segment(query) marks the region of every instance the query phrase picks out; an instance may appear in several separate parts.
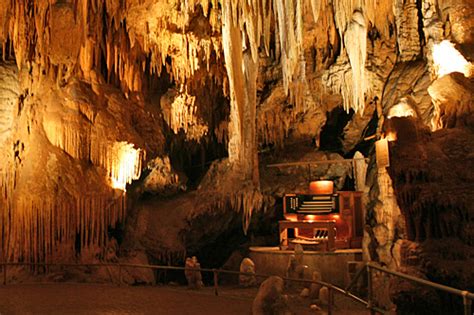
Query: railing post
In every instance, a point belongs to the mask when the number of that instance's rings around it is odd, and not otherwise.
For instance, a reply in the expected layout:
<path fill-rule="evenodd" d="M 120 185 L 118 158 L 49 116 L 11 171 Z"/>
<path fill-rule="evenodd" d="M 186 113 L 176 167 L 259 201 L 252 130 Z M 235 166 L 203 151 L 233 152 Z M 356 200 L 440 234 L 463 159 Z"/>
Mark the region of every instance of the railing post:
<path fill-rule="evenodd" d="M 372 277 L 372 271 L 368 262 L 367 264 L 367 268 L 368 286 L 368 295 L 367 308 L 369 308 L 370 312 L 371 315 L 375 314 L 374 310 L 373 309 L 373 296 Z"/>
<path fill-rule="evenodd" d="M 218 296 L 218 271 L 215 269 L 213 269 L 213 273 L 214 285 L 215 295 Z"/>
<path fill-rule="evenodd" d="M 330 287 L 326 287 L 328 288 L 328 315 L 332 315 L 333 298 L 333 291 Z"/>
<path fill-rule="evenodd" d="M 7 283 L 7 266 L 5 263 L 3 266 L 3 285 L 6 285 Z"/>
<path fill-rule="evenodd" d="M 118 264 L 119 270 L 119 286 L 121 286 L 122 282 L 122 268 L 121 264 Z"/>
<path fill-rule="evenodd" d="M 467 291 L 463 291 L 462 293 L 464 309 L 464 315 L 472 315 L 471 311 L 472 303 L 471 299 L 469 298 L 468 297 L 469 292 Z"/>

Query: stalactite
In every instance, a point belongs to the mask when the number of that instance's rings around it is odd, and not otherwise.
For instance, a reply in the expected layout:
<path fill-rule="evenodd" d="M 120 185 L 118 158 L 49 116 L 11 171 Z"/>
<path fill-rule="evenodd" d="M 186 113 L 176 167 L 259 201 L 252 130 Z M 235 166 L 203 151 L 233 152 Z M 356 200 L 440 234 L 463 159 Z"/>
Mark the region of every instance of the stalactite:
<path fill-rule="evenodd" d="M 365 94 L 370 91 L 367 75 L 365 67 L 367 43 L 366 38 L 366 31 L 364 19 L 362 13 L 355 11 L 353 20 L 348 24 L 346 33 L 344 39 L 346 54 L 341 55 L 336 62 L 323 76 L 327 85 L 332 91 L 341 95 L 343 99 L 344 110 L 348 111 L 352 108 L 357 113 L 363 114 L 365 106 Z"/>
<path fill-rule="evenodd" d="M 365 14 L 367 21 L 365 24 L 369 22 L 381 32 L 387 38 L 390 36 L 389 31 L 390 24 L 394 22 L 393 2 L 389 0 L 335 0 L 333 3 L 336 27 L 338 28 L 341 40 L 343 39 L 347 28 L 353 18 L 354 11 L 361 11 Z"/>
<path fill-rule="evenodd" d="M 91 128 L 86 124 L 77 124 L 73 115 L 66 115 L 52 119 L 50 114 L 49 119 L 43 119 L 43 126 L 45 137 L 37 130 L 30 131 L 35 138 L 40 137 L 38 147 L 33 152 L 50 153 L 44 171 L 40 167 L 31 174 L 32 168 L 24 170 L 20 162 L 21 157 L 6 153 L 6 159 L 0 162 L 0 217 L 1 229 L 0 238 L 1 252 L 0 259 L 11 261 L 28 261 L 33 262 L 56 261 L 60 259 L 72 259 L 75 255 L 76 234 L 81 237 L 80 243 L 81 248 L 100 246 L 104 247 L 108 239 L 108 228 L 113 227 L 119 222 L 123 222 L 125 215 L 125 193 L 108 187 L 104 175 L 109 177 L 109 185 L 124 190 L 127 183 L 140 176 L 145 152 L 126 142 L 113 141 L 97 128 Z M 80 173 L 76 175 L 66 174 L 62 170 L 54 168 L 56 154 L 47 140 L 76 160 L 91 161 L 97 168 L 98 172 L 90 171 L 96 178 L 90 180 L 98 186 L 83 187 L 84 183 L 76 182 L 88 176 L 79 169 L 69 169 L 68 171 Z M 76 117 L 86 116 L 90 120 L 94 115 L 85 104 Z M 49 176 L 46 184 L 36 183 L 30 186 L 30 176 L 36 180 L 41 179 L 38 175 Z M 30 107 L 26 107 L 18 118 L 21 122 L 29 113 Z M 38 167 L 45 161 L 41 153 L 37 158 Z M 61 154 L 63 160 L 58 164 L 63 165 L 71 159 Z M 18 144 L 18 151 L 23 146 Z M 62 180 L 62 175 L 68 179 Z M 19 185 L 20 174 L 22 179 Z"/>
<path fill-rule="evenodd" d="M 313 14 L 313 18 L 315 23 L 318 21 L 320 13 L 321 13 L 321 0 L 310 0 L 312 12 Z"/>
<path fill-rule="evenodd" d="M 343 53 L 337 62 L 343 63 L 347 57 L 351 67 L 351 74 L 344 69 L 342 72 L 330 71 L 339 78 L 328 78 L 328 81 L 333 82 L 327 85 L 335 92 L 340 92 L 343 98 L 344 103 L 344 107 L 347 111 L 351 108 L 362 115 L 365 104 L 365 95 L 370 89 L 365 68 L 365 64 L 367 52 L 367 33 L 369 26 L 375 29 L 386 38 L 390 38 L 390 27 L 394 20 L 393 8 L 391 2 L 386 0 L 379 1 L 375 0 L 338 0 L 333 2 L 335 18 L 335 23 L 341 39 L 341 45 L 347 54 Z"/>
<path fill-rule="evenodd" d="M 186 139 L 199 141 L 208 133 L 209 128 L 198 115 L 198 107 L 202 108 L 205 106 L 199 106 L 200 103 L 196 101 L 197 99 L 195 95 L 191 95 L 186 91 L 186 87 L 183 85 L 177 93 L 174 89 L 170 89 L 166 96 L 161 99 L 161 107 L 165 121 L 175 134 L 177 134 L 182 130 L 186 134 Z"/>
<path fill-rule="evenodd" d="M 217 194 L 203 199 L 207 201 L 198 207 L 201 207 L 191 215 L 191 218 L 203 213 L 212 213 L 219 209 L 232 209 L 237 212 L 242 212 L 242 226 L 245 234 L 247 232 L 251 222 L 251 218 L 254 210 L 264 210 L 265 204 L 264 197 L 258 189 L 257 191 L 251 182 L 250 185 L 243 184 L 237 192 L 227 192 L 227 194 Z"/>
<path fill-rule="evenodd" d="M 352 72 L 352 88 L 350 102 L 349 104 L 345 98 L 344 106 L 347 112 L 352 107 L 356 113 L 360 113 L 362 114 L 365 107 L 365 94 L 367 91 L 368 80 L 365 73 L 365 65 L 367 53 L 367 31 L 365 19 L 361 12 L 355 12 L 350 23 L 349 24 L 345 33 L 344 41 L 351 66 Z"/>
<path fill-rule="evenodd" d="M 270 144 L 274 144 L 277 146 L 282 146 L 286 137 L 287 137 L 291 126 L 291 123 L 294 122 L 295 116 L 292 112 L 286 111 L 281 107 L 277 107 L 266 111 L 260 109 L 257 119 L 257 134 L 260 136 L 259 143 Z"/>
<path fill-rule="evenodd" d="M 224 54 L 231 96 L 231 115 L 232 133 L 237 141 L 233 148 L 229 144 L 229 156 L 232 162 L 239 159 L 239 148 L 242 144 L 240 141 L 242 136 L 243 112 L 245 104 L 245 95 L 244 74 L 242 69 L 243 59 L 242 48 L 243 44 L 242 39 L 242 33 L 239 27 L 237 17 L 234 16 L 233 11 L 235 8 L 231 2 L 227 0 L 223 4 L 223 19 L 222 30 Z"/>
<path fill-rule="evenodd" d="M 57 254 L 59 250 L 68 252 L 66 257 L 74 257 L 76 234 L 81 236 L 80 246 L 83 248 L 99 246 L 104 248 L 108 239 L 108 226 L 113 227 L 123 219 L 125 196 L 124 192 L 117 198 L 112 198 L 108 195 L 92 195 L 64 200 L 28 196 L 23 196 L 10 206 L 2 207 L 0 215 L 2 238 L 1 247 L 2 253 L 1 258 L 6 261 L 15 261 L 42 262 L 46 260 L 53 261 L 53 258 L 62 256 Z M 0 199 L 0 204 L 6 200 Z"/>
<path fill-rule="evenodd" d="M 303 45 L 303 0 L 274 0 L 274 8 L 278 29 L 280 49 L 280 56 L 282 68 L 283 82 L 287 96 L 289 93 L 297 107 L 301 108 L 303 101 L 304 94 L 303 94 L 305 79 L 305 63 Z"/>
<path fill-rule="evenodd" d="M 178 84 L 205 84 L 201 73 L 196 76 L 198 70 L 204 65 L 208 75 L 219 81 L 222 76 L 215 76 L 208 70 L 223 54 L 222 41 L 218 33 L 221 27 L 219 2 L 223 8 L 226 2 L 222 0 L 185 1 L 181 6 L 182 15 L 177 13 L 170 6 L 170 11 L 160 10 L 151 25 L 147 20 L 144 36 L 138 36 L 139 29 L 124 25 L 125 10 L 129 7 L 140 8 L 141 4 L 120 5 L 94 0 L 76 0 L 73 6 L 77 20 L 82 26 L 81 47 L 78 60 L 79 68 L 86 79 L 93 81 L 95 76 L 90 71 L 106 66 L 109 79 L 113 74 L 125 93 L 137 91 L 141 88 L 142 70 L 140 66 L 145 64 L 144 56 L 149 54 L 151 73 L 160 73 L 164 67 Z M 262 42 L 266 53 L 270 54 L 271 20 L 275 19 L 278 33 L 277 50 L 281 57 L 285 88 L 291 99 L 300 108 L 307 88 L 305 84 L 305 63 L 303 51 L 303 19 L 305 6 L 311 7 L 315 20 L 318 20 L 319 13 L 329 9 L 327 0 L 312 0 L 309 6 L 306 0 L 263 0 L 261 1 L 242 1 L 232 2 L 231 14 L 236 20 L 236 27 L 243 31 L 245 44 L 250 50 L 254 62 L 258 56 L 258 50 Z M 34 54 L 27 54 L 21 50 L 29 44 L 19 45 L 17 60 L 21 64 L 24 56 L 40 56 L 44 59 L 49 55 L 44 51 L 48 46 L 49 36 L 47 7 L 55 4 L 50 3 L 36 3 L 36 33 L 38 38 L 35 48 L 38 52 Z M 196 6 L 201 6 L 204 15 L 215 34 L 199 38 L 192 32 L 186 32 L 190 22 L 190 17 L 196 14 Z M 18 17 L 26 16 L 25 0 L 20 0 L 15 7 Z M 179 26 L 179 31 L 168 28 L 171 24 Z M 105 44 L 101 38 L 105 28 Z M 40 64 L 45 65 L 49 62 L 43 59 Z M 226 82 L 219 82 L 222 86 L 226 89 Z M 106 65 L 101 65 L 101 54 Z M 17 26 L 15 34 L 19 38 Z M 105 15 L 105 21 L 100 20 Z"/>
<path fill-rule="evenodd" d="M 112 187 L 118 189 L 125 190 L 126 184 L 129 184 L 140 177 L 142 168 L 142 162 L 144 159 L 144 151 L 134 148 L 134 145 L 126 142 L 117 142 L 113 145 L 111 154 L 112 158 L 108 157 L 107 169 L 112 182 Z"/>
<path fill-rule="evenodd" d="M 152 75 L 166 70 L 174 84 L 190 90 L 208 85 L 209 78 L 222 88 L 231 101 L 230 122 L 219 122 L 214 131 L 219 141 L 229 143 L 229 156 L 246 183 L 253 182 L 226 199 L 235 210 L 243 211 L 244 228 L 247 229 L 253 209 L 261 207 L 261 197 L 258 192 L 258 178 L 256 154 L 256 82 L 260 49 L 269 54 L 273 20 L 275 24 L 275 47 L 282 66 L 284 89 L 299 111 L 307 92 L 303 38 L 303 19 L 308 0 L 189 0 L 180 2 L 179 12 L 172 6 L 179 2 L 161 3 L 162 7 L 152 6 L 153 19 L 148 17 L 142 26 L 130 25 L 124 13 L 130 8 L 143 9 L 142 1 L 73 0 L 74 18 L 80 27 L 80 47 L 75 67 L 55 63 L 47 56 L 52 39 L 52 7 L 62 2 L 17 0 L 7 4 L 11 17 L 7 18 L 6 29 L 0 37 L 3 44 L 8 37 L 13 44 L 18 68 L 22 69 L 31 64 L 39 64 L 46 73 L 60 85 L 73 75 L 92 84 L 93 89 L 105 81 L 118 87 L 128 96 L 142 90 L 145 70 L 148 66 Z M 107 240 L 106 228 L 123 218 L 123 202 L 107 199 L 108 194 L 87 197 L 83 199 L 72 196 L 69 202 L 61 200 L 28 200 L 17 203 L 14 199 L 16 172 L 7 172 L 0 180 L 1 196 L 0 200 L 2 227 L 2 247 L 12 260 L 26 259 L 38 261 L 50 255 L 59 243 L 69 244 L 73 251 L 75 233 L 80 233 L 83 245 L 102 244 Z M 43 128 L 49 141 L 75 159 L 89 161 L 94 165 L 104 169 L 113 186 L 124 189 L 127 183 L 139 177 L 144 152 L 127 143 L 108 138 L 105 131 L 98 131 L 91 127 L 95 113 L 85 107 L 78 110 L 85 118 L 79 122 L 63 114 L 43 122 Z M 372 24 L 384 33 L 381 21 L 391 15 L 385 15 L 388 1 L 372 0 L 311 0 L 311 9 L 315 23 L 322 19 L 327 10 L 334 9 L 336 24 L 351 67 L 338 80 L 346 106 L 361 112 L 364 105 L 364 94 L 367 90 L 364 68 L 367 25 Z M 196 113 L 197 105 L 189 94 L 172 104 L 168 122 L 175 134 L 182 129 L 193 138 L 208 132 L 205 125 L 199 132 L 189 126 L 199 124 Z M 259 131 L 265 142 L 282 143 L 293 118 L 285 112 L 261 112 Z M 198 5 L 212 30 L 204 36 L 199 36 L 190 29 L 192 18 L 202 18 Z M 220 68 L 223 55 L 227 74 Z M 28 231 L 27 235 L 18 234 L 21 229 Z"/>
<path fill-rule="evenodd" d="M 75 116 L 66 116 L 61 118 L 47 119 L 43 120 L 43 127 L 46 135 L 51 144 L 58 147 L 74 158 L 81 160 L 90 160 L 95 165 L 106 169 L 111 181 L 113 187 L 124 190 L 126 185 L 132 181 L 140 177 L 142 162 L 144 159 L 144 151 L 140 149 L 134 149 L 132 144 L 125 142 L 117 142 L 109 140 L 103 134 L 104 131 L 99 128 L 93 128 L 86 122 L 81 120 L 77 121 Z M 84 115 L 88 116 L 92 118 L 93 114 L 84 105 Z"/>

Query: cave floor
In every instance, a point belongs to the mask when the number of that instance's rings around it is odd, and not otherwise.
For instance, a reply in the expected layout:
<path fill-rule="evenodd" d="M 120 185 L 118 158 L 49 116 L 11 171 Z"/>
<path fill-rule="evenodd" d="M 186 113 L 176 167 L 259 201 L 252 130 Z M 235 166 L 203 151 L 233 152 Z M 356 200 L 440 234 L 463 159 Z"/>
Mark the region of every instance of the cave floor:
<path fill-rule="evenodd" d="M 257 292 L 257 288 L 245 289 L 233 287 L 220 287 L 220 296 L 214 296 L 212 287 L 208 287 L 199 291 L 189 290 L 183 287 L 161 286 L 150 287 L 146 286 L 126 286 L 120 287 L 109 285 L 85 284 L 20 284 L 16 285 L 0 286 L 0 315 L 17 314 L 191 314 L 195 315 L 206 314 L 251 314 L 251 307 L 253 298 Z M 332 314 L 368 314 L 367 310 L 362 306 L 355 303 L 340 295 L 336 295 L 336 305 Z M 316 312 L 309 309 L 309 302 L 304 302 L 299 297 L 290 298 L 290 306 L 294 314 L 323 314 L 327 312 L 321 311 Z"/>

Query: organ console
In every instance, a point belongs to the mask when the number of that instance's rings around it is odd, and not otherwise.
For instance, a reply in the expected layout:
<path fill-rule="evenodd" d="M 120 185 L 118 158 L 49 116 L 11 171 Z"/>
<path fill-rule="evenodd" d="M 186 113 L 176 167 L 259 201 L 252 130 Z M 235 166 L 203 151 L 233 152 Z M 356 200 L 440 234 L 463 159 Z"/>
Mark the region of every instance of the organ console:
<path fill-rule="evenodd" d="M 364 219 L 362 196 L 363 192 L 353 191 L 340 191 L 333 193 L 325 187 L 323 192 L 312 189 L 310 184 L 310 194 L 285 194 L 283 201 L 283 207 L 285 220 L 279 222 L 280 236 L 280 245 L 281 249 L 290 249 L 294 248 L 295 244 L 300 244 L 307 249 L 331 251 L 335 249 L 357 248 L 361 248 L 363 233 Z"/>

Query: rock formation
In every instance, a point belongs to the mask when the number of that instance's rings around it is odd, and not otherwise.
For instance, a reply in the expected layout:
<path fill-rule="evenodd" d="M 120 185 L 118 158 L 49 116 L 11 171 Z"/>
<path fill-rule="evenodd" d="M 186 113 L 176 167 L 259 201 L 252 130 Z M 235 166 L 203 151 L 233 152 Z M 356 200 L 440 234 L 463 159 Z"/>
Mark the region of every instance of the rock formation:
<path fill-rule="evenodd" d="M 21 0 L 0 2 L 0 259 L 4 261 L 47 262 L 104 261 L 109 260 L 183 264 L 186 256 L 197 255 L 205 266 L 217 267 L 241 244 L 265 238 L 267 245 L 274 245 L 281 198 L 286 192 L 305 191 L 308 181 L 322 177 L 334 179 L 337 189 L 360 187 L 368 191 L 364 251 L 367 259 L 462 288 L 469 288 L 472 272 L 462 276 L 452 269 L 435 276 L 433 271 L 453 256 L 462 265 L 471 259 L 471 219 L 473 102 L 474 10 L 471 0 L 237 0 L 106 0 Z M 352 175 L 364 173 L 364 165 L 339 164 L 267 169 L 267 163 L 352 158 L 357 150 L 370 159 L 366 182 Z M 391 165 L 387 169 L 376 167 L 373 141 L 396 134 L 397 140 L 391 144 Z M 398 306 L 404 302 L 402 284 L 394 285 L 392 299 Z M 445 255 L 438 254 L 439 248 L 450 248 Z M 410 252 L 420 259 L 413 261 Z"/>
<path fill-rule="evenodd" d="M 253 302 L 252 307 L 252 315 L 277 314 L 289 314 L 286 298 L 283 294 L 284 282 L 282 278 L 276 276 L 272 276 L 267 279 L 261 284 L 257 294 Z"/>
<path fill-rule="evenodd" d="M 244 258 L 241 263 L 239 271 L 245 273 L 255 274 L 255 265 L 253 261 L 249 258 Z M 242 286 L 246 287 L 255 286 L 257 282 L 256 281 L 256 277 L 253 275 L 239 275 L 239 284 Z"/>
<path fill-rule="evenodd" d="M 186 258 L 185 267 L 185 276 L 188 283 L 188 287 L 192 289 L 201 289 L 203 286 L 201 271 L 198 270 L 201 268 L 200 264 L 195 256 Z"/>

